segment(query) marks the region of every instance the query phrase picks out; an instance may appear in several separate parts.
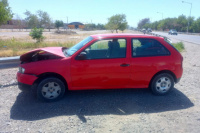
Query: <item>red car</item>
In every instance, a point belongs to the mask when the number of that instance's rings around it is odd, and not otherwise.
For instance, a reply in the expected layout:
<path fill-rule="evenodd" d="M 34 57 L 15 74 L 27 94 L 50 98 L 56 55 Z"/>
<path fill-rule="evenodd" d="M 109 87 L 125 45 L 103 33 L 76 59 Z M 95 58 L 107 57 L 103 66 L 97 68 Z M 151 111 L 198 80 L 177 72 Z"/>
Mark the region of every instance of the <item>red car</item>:
<path fill-rule="evenodd" d="M 101 35 L 92 35 L 70 48 L 60 47 L 49 47 L 36 49 L 25 54 L 20 57 L 21 63 L 17 75 L 18 85 L 21 90 L 29 90 L 32 88 L 36 89 L 38 98 L 44 101 L 55 101 L 63 97 L 66 90 L 107 89 L 134 88 L 150 88 L 154 94 L 160 95 L 164 95 L 174 88 L 174 84 L 180 80 L 183 71 L 182 64 L 183 59 L 180 53 L 169 43 L 162 37 L 146 35 L 124 34 L 103 34 Z"/>

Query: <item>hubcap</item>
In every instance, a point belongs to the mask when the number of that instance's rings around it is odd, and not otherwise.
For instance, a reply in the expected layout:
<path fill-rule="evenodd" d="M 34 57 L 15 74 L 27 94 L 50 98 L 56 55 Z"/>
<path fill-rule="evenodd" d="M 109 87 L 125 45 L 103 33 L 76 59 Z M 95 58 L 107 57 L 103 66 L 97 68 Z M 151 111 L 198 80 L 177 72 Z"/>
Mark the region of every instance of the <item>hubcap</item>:
<path fill-rule="evenodd" d="M 164 93 L 168 91 L 170 89 L 171 85 L 171 80 L 167 77 L 161 77 L 161 78 L 157 80 L 156 85 L 156 90 L 162 93 Z"/>
<path fill-rule="evenodd" d="M 60 88 L 59 84 L 58 84 L 55 82 L 49 82 L 45 84 L 42 88 L 42 94 L 45 98 L 49 99 L 53 99 L 59 96 L 61 92 L 61 88 Z"/>

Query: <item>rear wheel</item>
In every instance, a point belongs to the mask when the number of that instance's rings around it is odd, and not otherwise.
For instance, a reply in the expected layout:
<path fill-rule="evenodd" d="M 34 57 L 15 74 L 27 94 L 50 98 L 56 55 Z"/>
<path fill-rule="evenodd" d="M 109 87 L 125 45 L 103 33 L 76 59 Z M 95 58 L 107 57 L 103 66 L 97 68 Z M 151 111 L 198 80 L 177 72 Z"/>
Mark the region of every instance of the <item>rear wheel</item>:
<path fill-rule="evenodd" d="M 152 81 L 151 85 L 151 89 L 154 94 L 159 95 L 164 95 L 166 94 L 174 88 L 174 80 L 172 76 L 170 74 L 166 73 L 164 73 L 157 75 Z"/>
<path fill-rule="evenodd" d="M 42 80 L 39 84 L 37 88 L 37 95 L 38 99 L 43 101 L 50 102 L 56 101 L 62 98 L 65 92 L 65 86 L 63 82 L 59 79 L 54 77 L 48 77 L 50 78 L 46 78 Z"/>

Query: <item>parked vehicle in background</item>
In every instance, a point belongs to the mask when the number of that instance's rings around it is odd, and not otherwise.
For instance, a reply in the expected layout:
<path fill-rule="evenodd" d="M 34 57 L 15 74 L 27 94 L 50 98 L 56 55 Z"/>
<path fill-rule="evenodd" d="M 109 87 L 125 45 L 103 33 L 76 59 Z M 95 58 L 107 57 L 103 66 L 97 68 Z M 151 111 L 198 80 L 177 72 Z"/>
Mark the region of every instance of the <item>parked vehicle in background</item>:
<path fill-rule="evenodd" d="M 148 27 L 147 32 L 152 32 L 152 30 L 153 29 L 149 28 Z"/>
<path fill-rule="evenodd" d="M 175 29 L 171 29 L 168 33 L 170 35 L 178 35 L 177 31 Z"/>
<path fill-rule="evenodd" d="M 146 32 L 146 29 L 144 28 L 140 31 L 145 32 Z"/>
<path fill-rule="evenodd" d="M 143 32 L 145 34 L 146 33 L 146 29 L 144 28 L 140 31 Z"/>
<path fill-rule="evenodd" d="M 83 40 L 70 48 L 60 47 L 52 47 L 36 49 L 20 56 L 21 63 L 17 75 L 18 85 L 21 90 L 30 90 L 30 88 L 34 88 L 37 93 L 37 97 L 41 100 L 46 101 L 55 101 L 61 99 L 67 90 L 78 90 L 101 89 L 110 89 L 133 88 L 150 88 L 155 95 L 162 95 L 166 94 L 173 89 L 175 83 L 179 82 L 183 72 L 182 65 L 183 58 L 179 52 L 162 37 L 146 35 L 124 34 L 103 34 L 101 35 L 92 35 Z"/>

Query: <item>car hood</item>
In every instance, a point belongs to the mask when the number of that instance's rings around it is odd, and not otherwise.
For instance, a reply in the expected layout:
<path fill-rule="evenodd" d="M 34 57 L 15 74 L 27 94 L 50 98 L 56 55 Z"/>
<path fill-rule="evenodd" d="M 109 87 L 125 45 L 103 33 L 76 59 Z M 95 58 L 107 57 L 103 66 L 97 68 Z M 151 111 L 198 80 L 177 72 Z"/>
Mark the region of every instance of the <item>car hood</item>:
<path fill-rule="evenodd" d="M 46 53 L 48 55 L 52 57 L 56 57 L 59 58 L 59 57 L 61 58 L 66 57 L 63 52 L 63 47 L 48 47 L 44 48 L 41 48 L 35 49 L 24 54 L 20 56 L 20 60 L 23 62 L 30 62 L 31 59 L 32 61 L 33 56 L 36 54 Z"/>

